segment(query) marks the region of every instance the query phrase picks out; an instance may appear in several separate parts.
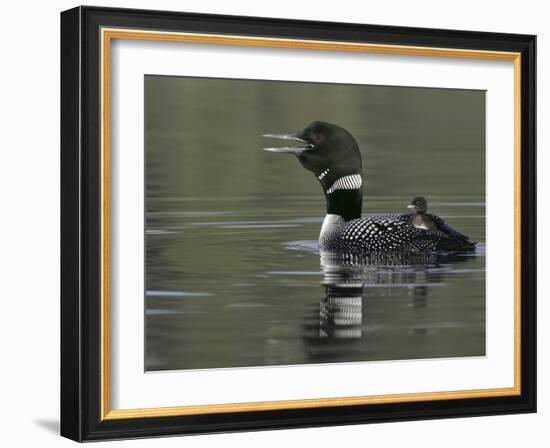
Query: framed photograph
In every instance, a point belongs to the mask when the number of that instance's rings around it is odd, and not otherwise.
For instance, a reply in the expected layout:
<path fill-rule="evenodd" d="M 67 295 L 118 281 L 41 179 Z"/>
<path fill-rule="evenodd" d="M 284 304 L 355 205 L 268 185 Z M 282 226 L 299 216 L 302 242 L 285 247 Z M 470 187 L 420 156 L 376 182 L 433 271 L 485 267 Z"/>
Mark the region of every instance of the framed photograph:
<path fill-rule="evenodd" d="M 79 7 L 61 13 L 62 328 L 61 434 L 76 441 L 536 412 L 536 337 L 535 36 L 88 7 Z"/>

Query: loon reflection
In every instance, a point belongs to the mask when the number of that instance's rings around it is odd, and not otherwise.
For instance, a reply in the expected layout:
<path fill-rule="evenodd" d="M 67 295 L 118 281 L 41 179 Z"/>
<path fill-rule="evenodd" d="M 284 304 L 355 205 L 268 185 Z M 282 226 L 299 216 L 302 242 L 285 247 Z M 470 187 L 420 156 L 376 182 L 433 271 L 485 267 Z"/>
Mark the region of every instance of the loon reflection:
<path fill-rule="evenodd" d="M 348 345 L 352 340 L 367 337 L 366 333 L 377 329 L 376 318 L 369 313 L 369 297 L 376 299 L 381 297 L 391 299 L 392 295 L 398 294 L 398 290 L 406 289 L 410 300 L 409 307 L 413 310 L 419 310 L 427 307 L 429 294 L 432 289 L 443 285 L 439 271 L 449 265 L 469 261 L 475 256 L 468 252 L 414 254 L 394 253 L 385 255 L 359 256 L 353 254 L 322 252 L 319 258 L 323 274 L 322 285 L 324 295 L 318 309 L 318 326 L 309 326 L 306 339 L 313 348 L 325 340 L 345 340 Z M 413 327 L 414 334 L 426 333 L 426 329 L 420 325 Z M 315 358 L 315 350 L 311 350 L 311 357 Z M 336 359 L 339 355 L 336 350 L 333 355 Z M 311 318 L 306 318 L 311 323 Z"/>

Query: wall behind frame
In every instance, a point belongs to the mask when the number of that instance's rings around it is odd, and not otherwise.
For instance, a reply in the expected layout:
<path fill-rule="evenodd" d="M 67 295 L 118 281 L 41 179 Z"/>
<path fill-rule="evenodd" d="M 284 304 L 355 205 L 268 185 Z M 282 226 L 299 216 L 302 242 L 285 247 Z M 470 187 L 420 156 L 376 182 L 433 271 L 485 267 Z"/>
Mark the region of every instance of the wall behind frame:
<path fill-rule="evenodd" d="M 3 69 L 0 73 L 2 133 L 2 149 L 0 153 L 0 190 L 2 194 L 2 217 L 0 224 L 3 311 L 0 315 L 0 337 L 3 355 L 1 377 L 4 385 L 0 413 L 5 423 L 2 437 L 7 446 L 33 443 L 43 446 L 71 446 L 74 442 L 58 437 L 59 393 L 59 81 L 59 12 L 75 6 L 78 2 L 58 0 L 49 2 L 11 2 L 4 5 L 3 14 L 6 19 L 0 31 L 2 37 Z M 541 124 L 550 121 L 548 88 L 543 81 L 547 76 L 550 54 L 546 46 L 550 35 L 544 3 L 531 0 L 508 2 L 464 0 L 452 5 L 430 0 L 379 2 L 371 3 L 342 0 L 334 2 L 280 0 L 276 2 L 232 1 L 213 0 L 97 1 L 90 0 L 85 3 L 91 5 L 288 18 L 534 34 L 538 34 L 538 148 L 543 148 L 547 133 Z M 541 347 L 550 345 L 550 336 L 540 323 L 548 316 L 547 307 L 539 300 L 539 414 L 294 430 L 159 439 L 94 445 L 103 446 L 207 447 L 211 446 L 240 447 L 304 445 L 334 446 L 342 443 L 397 446 L 454 447 L 496 445 L 513 448 L 530 442 L 540 447 L 548 437 L 550 391 L 543 382 L 548 360 L 543 358 Z M 550 177 L 542 175 L 550 169 L 550 157 L 539 149 L 538 163 L 539 299 L 550 293 L 550 266 L 544 259 L 544 253 L 550 253 L 550 237 L 541 230 L 549 227 L 550 202 L 544 199 L 550 188 Z"/>

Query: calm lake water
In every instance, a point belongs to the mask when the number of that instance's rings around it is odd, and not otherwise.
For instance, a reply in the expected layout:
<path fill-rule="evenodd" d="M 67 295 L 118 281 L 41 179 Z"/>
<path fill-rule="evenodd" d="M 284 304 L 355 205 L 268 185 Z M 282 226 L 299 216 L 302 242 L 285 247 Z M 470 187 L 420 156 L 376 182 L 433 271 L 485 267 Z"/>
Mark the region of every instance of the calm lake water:
<path fill-rule="evenodd" d="M 485 355 L 485 265 L 484 92 L 452 90 L 200 79 L 146 76 L 146 124 L 146 370 L 212 368 L 472 356 Z M 363 156 L 365 186 L 363 215 L 403 212 L 414 195 L 427 196 L 430 211 L 444 218 L 450 225 L 479 243 L 475 253 L 436 255 L 414 260 L 389 259 L 369 264 L 340 263 L 320 257 L 316 241 L 325 212 L 323 195 L 315 178 L 301 168 L 293 156 L 263 152 L 262 133 L 298 130 L 317 118 L 336 123 L 348 129 L 358 140 Z"/>

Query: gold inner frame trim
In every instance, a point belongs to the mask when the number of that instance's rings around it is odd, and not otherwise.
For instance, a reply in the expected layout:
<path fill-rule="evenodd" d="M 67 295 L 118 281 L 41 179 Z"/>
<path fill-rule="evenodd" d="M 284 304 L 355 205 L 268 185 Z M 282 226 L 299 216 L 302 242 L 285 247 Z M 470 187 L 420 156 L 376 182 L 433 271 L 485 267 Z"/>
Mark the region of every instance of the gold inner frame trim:
<path fill-rule="evenodd" d="M 134 29 L 102 28 L 101 33 L 101 195 L 101 395 L 101 420 L 192 415 L 238 412 L 293 409 L 423 401 L 510 396 L 521 394 L 521 182 L 521 53 L 463 49 L 393 45 L 315 40 L 253 37 L 249 36 L 149 31 Z M 391 54 L 419 56 L 450 57 L 514 61 L 514 71 L 514 250 L 514 387 L 465 390 L 325 398 L 234 403 L 222 404 L 126 409 L 111 409 L 110 322 L 110 155 L 111 148 L 110 135 L 111 118 L 110 113 L 110 51 L 112 39 L 120 39 L 266 47 Z"/>

